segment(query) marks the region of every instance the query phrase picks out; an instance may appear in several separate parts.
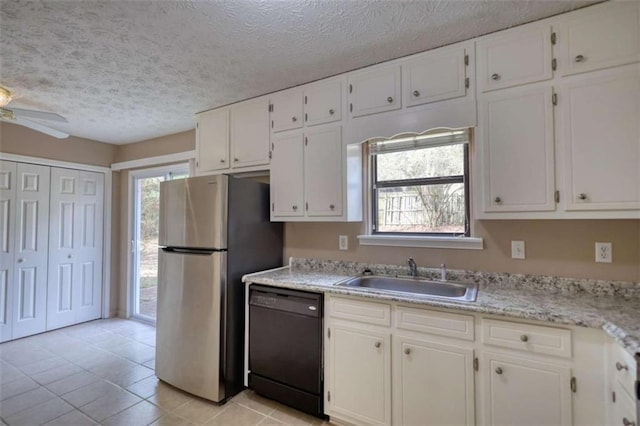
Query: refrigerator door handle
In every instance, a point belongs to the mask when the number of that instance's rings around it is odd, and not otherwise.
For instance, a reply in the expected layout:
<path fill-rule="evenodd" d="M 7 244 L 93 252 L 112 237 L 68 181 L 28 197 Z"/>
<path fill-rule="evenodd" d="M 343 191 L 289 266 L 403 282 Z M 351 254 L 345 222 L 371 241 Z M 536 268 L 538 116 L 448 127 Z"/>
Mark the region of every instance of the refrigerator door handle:
<path fill-rule="evenodd" d="M 204 249 L 186 248 L 166 247 L 162 247 L 162 251 L 169 253 L 185 254 L 194 255 L 200 255 L 207 256 L 217 251 L 218 250 Z"/>

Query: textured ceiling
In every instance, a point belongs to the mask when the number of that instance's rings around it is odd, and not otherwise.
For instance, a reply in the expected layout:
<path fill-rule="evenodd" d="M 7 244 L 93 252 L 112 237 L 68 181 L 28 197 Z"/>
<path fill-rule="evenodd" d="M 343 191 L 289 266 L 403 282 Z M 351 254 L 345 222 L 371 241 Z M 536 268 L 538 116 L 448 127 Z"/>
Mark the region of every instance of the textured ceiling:
<path fill-rule="evenodd" d="M 194 128 L 194 113 L 394 58 L 426 50 L 574 9 L 594 2 L 541 0 L 485 1 L 302 0 L 134 1 L 105 0 L 93 1 L 28 1 L 0 0 L 0 84 L 15 92 L 16 98 L 10 106 L 55 112 L 67 118 L 70 123 L 57 127 L 73 135 L 110 143 L 123 144 Z"/>

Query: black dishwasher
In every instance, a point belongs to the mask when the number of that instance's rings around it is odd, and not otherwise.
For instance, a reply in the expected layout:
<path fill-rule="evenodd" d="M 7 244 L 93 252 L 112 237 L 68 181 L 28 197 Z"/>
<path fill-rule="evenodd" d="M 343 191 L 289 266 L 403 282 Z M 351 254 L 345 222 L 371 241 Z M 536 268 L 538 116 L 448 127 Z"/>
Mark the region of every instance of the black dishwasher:
<path fill-rule="evenodd" d="M 252 284 L 250 288 L 249 307 L 249 388 L 262 395 L 318 417 L 323 417 L 322 338 L 322 322 L 323 300 L 322 294 Z"/>

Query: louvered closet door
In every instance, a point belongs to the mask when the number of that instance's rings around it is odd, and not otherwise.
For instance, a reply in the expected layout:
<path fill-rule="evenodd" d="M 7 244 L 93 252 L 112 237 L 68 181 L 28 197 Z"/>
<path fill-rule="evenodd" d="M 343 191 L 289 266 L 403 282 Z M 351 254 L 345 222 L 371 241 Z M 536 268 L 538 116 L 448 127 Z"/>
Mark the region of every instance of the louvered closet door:
<path fill-rule="evenodd" d="M 14 259 L 15 238 L 15 214 L 16 192 L 16 162 L 0 161 L 0 343 L 12 339 L 13 297 L 13 286 L 15 258 Z"/>
<path fill-rule="evenodd" d="M 85 172 L 69 169 L 53 168 L 51 188 L 51 226 L 49 250 L 49 274 L 47 324 L 49 330 L 101 317 L 101 301 L 103 197 L 103 175 L 99 173 Z"/>
<path fill-rule="evenodd" d="M 14 261 L 15 265 L 13 283 L 13 339 L 45 331 L 46 322 L 47 275 L 49 212 L 49 195 L 50 171 L 49 167 L 30 164 L 18 163 L 17 168 L 15 247 Z"/>

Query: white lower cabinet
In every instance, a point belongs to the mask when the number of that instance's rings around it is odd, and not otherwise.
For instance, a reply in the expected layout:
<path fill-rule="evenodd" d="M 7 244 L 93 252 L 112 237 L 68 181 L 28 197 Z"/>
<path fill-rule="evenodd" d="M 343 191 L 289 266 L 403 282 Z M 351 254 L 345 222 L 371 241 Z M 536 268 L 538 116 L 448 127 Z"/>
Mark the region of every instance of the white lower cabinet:
<path fill-rule="evenodd" d="M 391 338 L 389 331 L 373 331 L 341 325 L 336 325 L 331 328 L 330 362 L 331 366 L 331 387 L 329 401 L 332 414 L 338 417 L 343 417 L 348 421 L 366 424 L 387 425 L 391 423 L 391 410 L 390 406 L 391 386 L 390 360 L 391 356 L 390 346 Z"/>
<path fill-rule="evenodd" d="M 475 424 L 473 349 L 460 345 L 442 344 L 423 339 L 400 336 L 394 336 L 392 359 L 394 364 L 393 377 L 394 424 L 403 425 L 463 425 L 470 426 Z M 437 383 L 437 386 L 429 386 L 430 383 Z"/>
<path fill-rule="evenodd" d="M 491 353 L 484 353 L 483 360 L 485 378 L 483 390 L 483 395 L 485 402 L 485 425 L 502 425 L 559 426 L 572 425 L 571 382 L 571 369 L 565 366 L 523 358 Z"/>
<path fill-rule="evenodd" d="M 552 426 L 622 424 L 624 418 L 635 422 L 629 403 L 629 390 L 621 389 L 617 404 L 608 404 L 607 421 L 605 417 L 605 393 L 613 388 L 604 384 L 604 333 L 600 330 L 577 327 L 557 327 L 538 322 L 513 321 L 447 310 L 437 310 L 393 302 L 386 303 L 353 297 L 327 295 L 325 299 L 325 411 L 334 423 L 365 425 L 439 425 Z M 619 351 L 617 357 L 608 360 L 615 367 L 618 361 L 617 379 L 610 375 L 614 387 L 628 388 L 625 366 L 630 362 Z"/>

